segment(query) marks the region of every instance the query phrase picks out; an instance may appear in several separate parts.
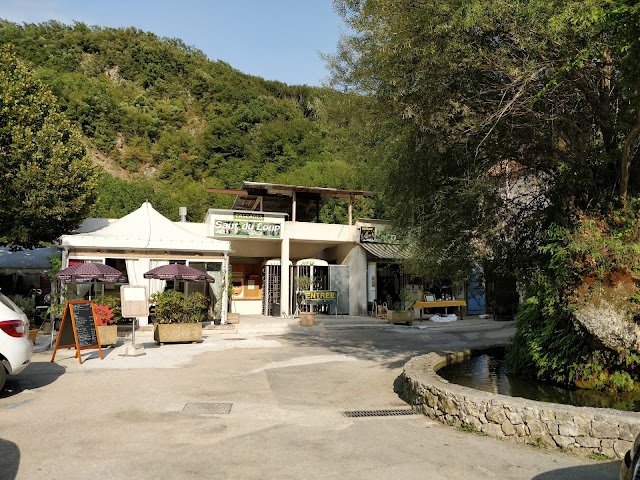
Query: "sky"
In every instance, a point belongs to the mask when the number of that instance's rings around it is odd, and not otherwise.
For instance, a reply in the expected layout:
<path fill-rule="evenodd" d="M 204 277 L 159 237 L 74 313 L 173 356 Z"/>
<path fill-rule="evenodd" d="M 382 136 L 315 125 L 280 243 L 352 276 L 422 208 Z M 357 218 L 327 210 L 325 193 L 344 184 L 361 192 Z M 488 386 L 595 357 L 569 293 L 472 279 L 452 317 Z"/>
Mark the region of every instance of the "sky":
<path fill-rule="evenodd" d="M 69 25 L 75 21 L 107 27 L 124 27 L 133 26 L 161 37 L 179 38 L 186 44 L 202 51 L 212 60 L 221 60 L 244 73 L 258 76 L 268 80 L 278 80 L 291 85 L 322 85 L 330 76 L 319 53 L 331 54 L 335 52 L 340 33 L 344 28 L 342 21 L 332 7 L 332 0 L 96 0 L 0 0 L 0 18 L 17 23 L 39 23 L 54 19 Z"/>

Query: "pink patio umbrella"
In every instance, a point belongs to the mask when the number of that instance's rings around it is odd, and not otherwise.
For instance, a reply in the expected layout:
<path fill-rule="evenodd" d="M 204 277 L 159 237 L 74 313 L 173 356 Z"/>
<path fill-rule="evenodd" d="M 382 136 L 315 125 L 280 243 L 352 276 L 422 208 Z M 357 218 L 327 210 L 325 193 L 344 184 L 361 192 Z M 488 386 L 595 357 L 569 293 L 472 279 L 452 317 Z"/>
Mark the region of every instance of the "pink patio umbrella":
<path fill-rule="evenodd" d="M 174 263 L 157 267 L 143 274 L 144 278 L 151 279 L 182 281 L 189 281 L 203 283 L 212 283 L 215 281 L 213 277 L 204 272 L 188 266 Z"/>

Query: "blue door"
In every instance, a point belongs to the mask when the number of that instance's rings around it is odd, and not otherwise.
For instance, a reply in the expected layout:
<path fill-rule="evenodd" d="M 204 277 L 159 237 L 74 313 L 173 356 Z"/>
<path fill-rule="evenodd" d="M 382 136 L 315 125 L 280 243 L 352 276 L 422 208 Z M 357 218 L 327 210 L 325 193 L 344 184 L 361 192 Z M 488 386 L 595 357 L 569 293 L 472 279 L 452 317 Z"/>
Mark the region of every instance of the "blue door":
<path fill-rule="evenodd" d="M 486 296 L 483 282 L 479 281 L 478 275 L 474 272 L 467 285 L 467 315 L 480 315 L 486 313 Z"/>

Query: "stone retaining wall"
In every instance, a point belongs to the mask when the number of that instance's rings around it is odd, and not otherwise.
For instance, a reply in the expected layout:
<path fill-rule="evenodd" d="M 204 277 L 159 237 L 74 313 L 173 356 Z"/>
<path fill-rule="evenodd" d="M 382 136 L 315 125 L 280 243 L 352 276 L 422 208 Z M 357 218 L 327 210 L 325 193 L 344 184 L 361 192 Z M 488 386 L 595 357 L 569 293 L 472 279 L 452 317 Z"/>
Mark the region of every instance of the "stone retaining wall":
<path fill-rule="evenodd" d="M 622 458 L 631 447 L 636 435 L 640 432 L 640 413 L 547 403 L 485 392 L 450 383 L 436 374 L 437 370 L 449 364 L 462 361 L 471 357 L 471 351 L 466 350 L 444 356 L 434 353 L 412 358 L 405 366 L 398 387 L 398 394 L 416 410 L 431 418 L 446 424 L 465 427 L 475 431 L 517 442 L 549 446 L 584 455 L 601 454 L 613 458 Z"/>

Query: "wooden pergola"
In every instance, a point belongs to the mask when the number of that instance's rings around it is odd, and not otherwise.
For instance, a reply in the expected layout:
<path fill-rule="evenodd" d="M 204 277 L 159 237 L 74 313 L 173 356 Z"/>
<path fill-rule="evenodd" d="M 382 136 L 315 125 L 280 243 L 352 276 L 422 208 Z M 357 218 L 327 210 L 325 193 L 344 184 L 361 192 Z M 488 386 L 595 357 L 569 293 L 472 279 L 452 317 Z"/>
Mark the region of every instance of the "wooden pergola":
<path fill-rule="evenodd" d="M 236 195 L 232 209 L 237 210 L 242 210 L 262 212 L 275 212 L 286 213 L 292 221 L 319 221 L 319 212 L 322 205 L 332 198 L 346 200 L 348 204 L 348 224 L 353 225 L 353 201 L 356 196 L 370 197 L 375 194 L 369 191 L 361 190 L 346 190 L 330 188 L 287 185 L 255 182 L 244 182 L 240 190 L 207 188 L 207 193 Z"/>

